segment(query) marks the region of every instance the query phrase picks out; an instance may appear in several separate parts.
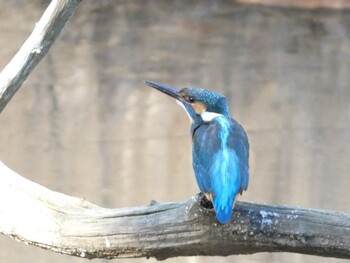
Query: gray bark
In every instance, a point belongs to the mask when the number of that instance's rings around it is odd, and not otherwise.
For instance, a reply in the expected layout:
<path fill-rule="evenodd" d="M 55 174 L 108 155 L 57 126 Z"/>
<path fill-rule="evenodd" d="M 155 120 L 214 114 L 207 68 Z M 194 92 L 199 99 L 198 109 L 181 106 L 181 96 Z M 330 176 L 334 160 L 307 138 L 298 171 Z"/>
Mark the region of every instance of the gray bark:
<path fill-rule="evenodd" d="M 51 191 L 20 176 L 0 162 L 0 232 L 20 241 L 61 253 L 88 258 L 154 257 L 158 259 L 165 259 L 170 257 L 204 255 L 212 256 L 217 255 L 223 256 L 241 254 L 250 254 L 260 252 L 289 252 L 350 259 L 350 214 L 345 213 L 281 206 L 274 206 L 241 202 L 237 202 L 230 224 L 221 225 L 216 221 L 214 210 L 203 208 L 200 204 L 200 196 L 195 196 L 188 201 L 169 203 L 159 203 L 153 202 L 148 206 L 120 209 L 109 209 L 96 206 L 81 198 L 76 198 Z"/>
<path fill-rule="evenodd" d="M 0 74 L 0 113 L 1 113 L 13 96 L 35 67 L 46 54 L 53 43 L 61 31 L 65 24 L 75 11 L 82 0 L 53 0 L 48 7 L 39 21 L 36 25 L 32 33 L 17 53 L 9 63 L 2 71 Z"/>

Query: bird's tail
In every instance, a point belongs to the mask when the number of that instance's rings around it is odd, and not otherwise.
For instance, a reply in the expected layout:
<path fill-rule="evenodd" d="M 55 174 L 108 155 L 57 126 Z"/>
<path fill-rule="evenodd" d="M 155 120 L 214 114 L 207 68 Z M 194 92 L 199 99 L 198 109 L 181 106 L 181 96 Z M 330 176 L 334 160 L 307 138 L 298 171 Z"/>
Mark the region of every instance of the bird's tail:
<path fill-rule="evenodd" d="M 221 224 L 224 224 L 230 221 L 233 209 L 234 199 L 226 196 L 226 199 L 225 196 L 215 196 L 213 199 L 213 203 L 216 214 L 216 216 L 218 220 Z"/>
<path fill-rule="evenodd" d="M 235 198 L 241 187 L 241 180 L 237 156 L 235 152 L 230 150 L 225 149 L 217 153 L 215 157 L 216 162 L 211 171 L 212 173 L 212 181 L 213 203 L 218 221 L 222 224 L 229 222 L 232 214 L 233 206 Z"/>

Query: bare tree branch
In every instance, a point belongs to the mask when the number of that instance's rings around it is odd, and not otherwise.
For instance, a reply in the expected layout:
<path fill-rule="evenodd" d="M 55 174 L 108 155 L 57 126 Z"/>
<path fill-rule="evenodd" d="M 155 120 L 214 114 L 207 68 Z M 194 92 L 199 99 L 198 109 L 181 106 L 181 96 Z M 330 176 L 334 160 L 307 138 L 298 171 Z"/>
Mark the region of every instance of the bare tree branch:
<path fill-rule="evenodd" d="M 3 70 L 0 74 L 0 114 L 16 92 L 20 87 L 24 81 L 35 67 L 46 54 L 50 47 L 57 37 L 68 20 L 78 7 L 79 3 L 83 0 L 53 0 L 48 7 L 39 21 L 36 25 L 32 33 L 17 53 L 10 62 Z"/>
<path fill-rule="evenodd" d="M 172 203 L 153 203 L 148 206 L 120 209 L 101 208 L 84 200 L 51 191 L 20 176 L 0 162 L 0 232 L 20 241 L 61 253 L 87 258 L 152 257 L 163 259 L 177 256 L 250 254 L 260 252 L 290 252 L 350 259 L 350 214 L 317 210 L 237 202 L 231 223 L 224 225 L 218 224 L 213 211 L 203 208 L 200 204 L 200 197 L 196 196 L 188 201 Z"/>

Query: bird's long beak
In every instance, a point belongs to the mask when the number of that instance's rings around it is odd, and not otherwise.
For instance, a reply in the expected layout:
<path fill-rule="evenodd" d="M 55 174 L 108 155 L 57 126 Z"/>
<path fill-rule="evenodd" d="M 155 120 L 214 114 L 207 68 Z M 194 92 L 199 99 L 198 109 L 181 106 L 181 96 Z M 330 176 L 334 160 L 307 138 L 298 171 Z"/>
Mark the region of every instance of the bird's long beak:
<path fill-rule="evenodd" d="M 185 102 L 183 98 L 184 97 L 181 97 L 177 89 L 171 87 L 163 84 L 158 83 L 153 81 L 145 80 L 144 82 L 151 87 L 156 89 L 172 97 L 181 102 Z"/>
<path fill-rule="evenodd" d="M 156 89 L 176 99 L 177 103 L 183 108 L 189 117 L 189 118 L 192 124 L 196 121 L 200 122 L 200 117 L 196 115 L 196 113 L 190 103 L 188 102 L 180 95 L 178 90 L 169 86 L 152 81 L 145 80 L 144 82 L 151 87 Z"/>

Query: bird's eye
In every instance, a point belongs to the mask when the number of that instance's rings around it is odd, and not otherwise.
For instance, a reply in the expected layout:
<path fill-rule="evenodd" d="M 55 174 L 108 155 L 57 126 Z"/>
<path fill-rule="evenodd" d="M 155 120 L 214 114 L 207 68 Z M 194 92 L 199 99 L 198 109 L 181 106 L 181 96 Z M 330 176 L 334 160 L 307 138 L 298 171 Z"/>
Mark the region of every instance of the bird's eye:
<path fill-rule="evenodd" d="M 194 97 L 190 96 L 189 95 L 188 100 L 191 104 L 192 103 L 195 101 Z"/>

